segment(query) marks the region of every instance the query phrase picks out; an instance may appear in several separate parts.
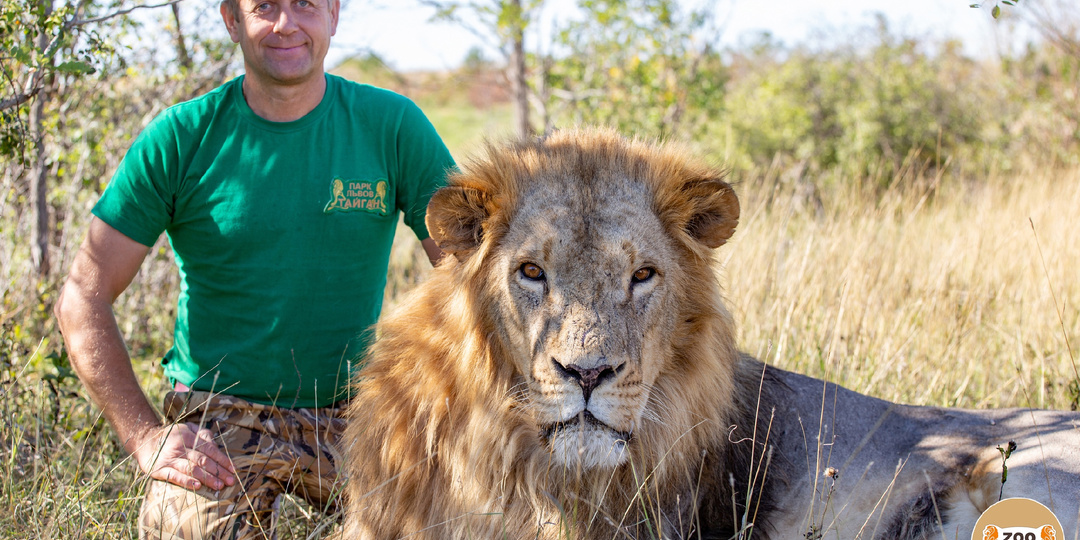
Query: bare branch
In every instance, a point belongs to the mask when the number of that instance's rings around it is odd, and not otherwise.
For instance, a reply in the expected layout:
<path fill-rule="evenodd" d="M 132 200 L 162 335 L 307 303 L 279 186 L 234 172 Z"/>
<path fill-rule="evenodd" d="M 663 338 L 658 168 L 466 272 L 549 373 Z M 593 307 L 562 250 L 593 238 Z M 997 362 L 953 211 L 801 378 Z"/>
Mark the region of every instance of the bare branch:
<path fill-rule="evenodd" d="M 1069 56 L 1080 57 L 1080 40 L 1077 36 L 1078 19 L 1069 15 L 1067 10 L 1061 7 L 1056 3 L 1048 3 L 1044 0 L 1039 0 L 1027 3 L 1028 15 L 1027 19 L 1032 23 L 1045 39 Z"/>
<path fill-rule="evenodd" d="M 25 94 L 21 93 L 9 98 L 0 100 L 0 111 L 19 106 L 25 103 L 37 95 L 41 91 L 41 86 L 35 86 L 30 93 Z"/>
<path fill-rule="evenodd" d="M 592 99 L 604 97 L 606 94 L 603 89 L 589 89 L 577 92 L 560 88 L 554 88 L 550 90 L 552 96 L 565 101 L 582 101 L 588 99 Z"/>
<path fill-rule="evenodd" d="M 152 5 L 139 5 L 109 14 L 89 19 L 73 20 L 64 25 L 70 27 L 102 22 L 121 16 L 128 14 L 139 9 L 153 9 L 167 7 L 178 3 L 183 0 L 171 0 L 164 3 Z"/>
<path fill-rule="evenodd" d="M 175 3 L 171 5 L 173 17 L 176 25 L 176 34 L 175 39 L 178 59 L 182 68 L 187 69 L 191 69 L 192 65 L 192 61 L 188 52 L 181 23 L 181 18 L 179 10 L 179 4 Z"/>

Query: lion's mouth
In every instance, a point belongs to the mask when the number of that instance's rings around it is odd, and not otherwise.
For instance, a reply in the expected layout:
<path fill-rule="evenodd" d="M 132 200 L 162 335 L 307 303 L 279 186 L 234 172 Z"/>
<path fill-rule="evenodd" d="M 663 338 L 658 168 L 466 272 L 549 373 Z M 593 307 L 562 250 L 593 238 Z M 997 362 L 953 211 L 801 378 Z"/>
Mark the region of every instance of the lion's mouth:
<path fill-rule="evenodd" d="M 632 432 L 618 430 L 596 418 L 590 411 L 586 410 L 566 420 L 553 423 L 541 428 L 538 435 L 543 439 L 550 440 L 561 432 L 565 432 L 577 428 L 584 430 L 590 428 L 606 430 L 614 435 L 616 439 L 628 443 L 632 440 L 633 436 Z"/>

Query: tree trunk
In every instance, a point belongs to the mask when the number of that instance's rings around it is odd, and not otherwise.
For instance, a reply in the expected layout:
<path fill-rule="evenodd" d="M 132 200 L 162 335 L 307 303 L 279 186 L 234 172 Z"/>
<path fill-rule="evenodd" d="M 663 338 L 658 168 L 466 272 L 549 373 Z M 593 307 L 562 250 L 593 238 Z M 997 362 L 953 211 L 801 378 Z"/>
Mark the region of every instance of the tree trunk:
<path fill-rule="evenodd" d="M 521 4 L 521 0 L 511 0 L 510 4 L 517 15 L 517 19 L 514 23 L 512 30 L 512 50 L 510 58 L 510 75 L 511 89 L 517 113 L 516 117 L 518 135 L 523 138 L 530 137 L 533 133 L 529 118 L 529 109 L 528 90 L 524 46 L 524 15 Z"/>
<path fill-rule="evenodd" d="M 551 101 L 552 96 L 551 88 L 549 83 L 550 75 L 554 65 L 554 59 L 549 55 L 545 55 L 540 62 L 540 72 L 537 78 L 537 98 L 534 102 L 541 119 L 543 128 L 542 135 L 548 135 L 554 128 L 553 120 L 551 116 L 551 111 L 548 106 Z"/>
<path fill-rule="evenodd" d="M 45 114 L 45 106 L 52 93 L 52 82 L 47 80 L 44 87 L 37 96 L 31 110 L 29 123 L 30 135 L 33 141 L 33 161 L 30 173 L 30 200 L 34 217 L 31 234 L 31 255 L 39 277 L 47 277 L 51 269 L 49 252 L 50 224 L 50 216 L 47 195 L 47 183 L 48 173 L 46 159 L 44 118 Z M 43 34 L 38 36 L 38 49 L 43 51 L 48 47 L 49 37 Z M 45 0 L 44 5 L 47 16 L 53 12 L 53 0 Z M 52 59 L 45 59 L 45 62 L 51 63 Z"/>
<path fill-rule="evenodd" d="M 190 70 L 192 66 L 192 61 L 186 47 L 184 35 L 182 29 L 178 3 L 172 3 L 171 7 L 176 27 L 175 45 L 179 64 L 185 69 Z"/>

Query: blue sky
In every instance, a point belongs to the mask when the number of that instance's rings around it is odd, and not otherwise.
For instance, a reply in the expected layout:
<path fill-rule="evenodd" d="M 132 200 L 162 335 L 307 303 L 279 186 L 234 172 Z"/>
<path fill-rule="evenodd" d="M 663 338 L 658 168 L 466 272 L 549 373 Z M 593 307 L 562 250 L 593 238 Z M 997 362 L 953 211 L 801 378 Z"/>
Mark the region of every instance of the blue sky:
<path fill-rule="evenodd" d="M 761 31 L 768 31 L 785 43 L 792 44 L 812 38 L 818 32 L 833 36 L 856 35 L 859 29 L 872 25 L 876 13 L 884 13 L 895 33 L 936 38 L 957 37 L 964 41 L 968 53 L 974 55 L 993 54 L 1006 40 L 1003 36 L 1009 34 L 1008 23 L 993 20 L 987 9 L 979 10 L 968 7 L 974 0 L 717 0 L 718 21 L 722 26 L 722 44 L 733 45 Z M 428 22 L 433 11 L 409 0 L 354 1 L 344 0 L 341 21 L 328 61 L 331 65 L 350 55 L 369 50 L 377 53 L 397 70 L 442 69 L 457 66 L 471 47 L 480 44 L 481 40 L 469 32 L 452 24 Z M 563 20 L 574 16 L 574 0 L 546 0 L 544 17 Z"/>

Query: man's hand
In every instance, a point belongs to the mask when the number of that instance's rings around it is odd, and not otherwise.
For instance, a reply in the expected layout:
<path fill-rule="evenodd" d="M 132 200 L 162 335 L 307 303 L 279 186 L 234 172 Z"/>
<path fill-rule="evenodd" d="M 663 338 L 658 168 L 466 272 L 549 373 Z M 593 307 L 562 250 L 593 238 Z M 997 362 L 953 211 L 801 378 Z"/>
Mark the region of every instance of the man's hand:
<path fill-rule="evenodd" d="M 191 422 L 165 426 L 150 433 L 132 452 L 141 470 L 157 480 L 165 481 L 190 490 L 196 490 L 204 486 L 214 490 L 234 485 L 236 481 L 235 470 L 229 458 L 214 441 L 211 431 Z"/>

